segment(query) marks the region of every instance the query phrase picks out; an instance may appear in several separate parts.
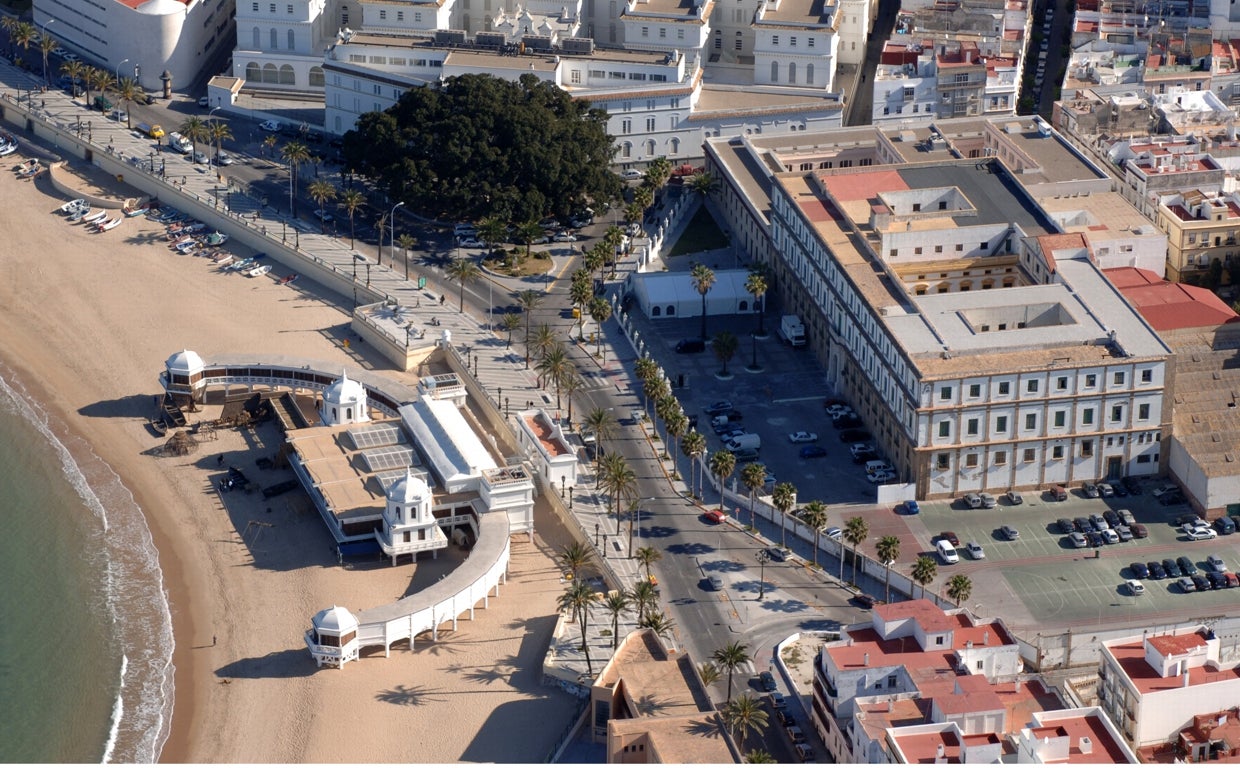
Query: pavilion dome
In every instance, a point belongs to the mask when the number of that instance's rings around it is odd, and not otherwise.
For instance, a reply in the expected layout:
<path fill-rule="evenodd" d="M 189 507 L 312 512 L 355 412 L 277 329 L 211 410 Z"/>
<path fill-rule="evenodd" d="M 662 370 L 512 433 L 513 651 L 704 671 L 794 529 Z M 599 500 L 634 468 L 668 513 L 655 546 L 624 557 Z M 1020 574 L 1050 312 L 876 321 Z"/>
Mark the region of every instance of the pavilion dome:
<path fill-rule="evenodd" d="M 349 379 L 346 373 L 342 373 L 342 377 L 331 384 L 324 392 L 324 399 L 330 402 L 343 403 L 355 403 L 363 401 L 366 397 L 365 389 L 359 382 Z"/>
<path fill-rule="evenodd" d="M 342 635 L 357 629 L 358 625 L 357 619 L 348 609 L 338 606 L 334 606 L 317 613 L 312 620 L 314 628 L 320 632 L 325 632 L 337 635 Z"/>
<path fill-rule="evenodd" d="M 173 372 L 189 372 L 200 371 L 206 366 L 203 360 L 195 351 L 183 350 L 167 358 L 166 369 Z"/>
<path fill-rule="evenodd" d="M 424 480 L 414 475 L 410 468 L 404 477 L 398 480 L 389 487 L 387 494 L 388 500 L 396 504 L 407 505 L 419 502 L 429 497 L 430 489 Z"/>

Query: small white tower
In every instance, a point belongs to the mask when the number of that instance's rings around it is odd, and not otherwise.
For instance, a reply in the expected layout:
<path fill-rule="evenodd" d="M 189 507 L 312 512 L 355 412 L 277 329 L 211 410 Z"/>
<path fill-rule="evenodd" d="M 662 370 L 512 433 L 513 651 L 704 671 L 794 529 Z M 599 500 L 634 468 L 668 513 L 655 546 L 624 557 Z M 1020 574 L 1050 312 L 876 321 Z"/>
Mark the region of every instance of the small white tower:
<path fill-rule="evenodd" d="M 305 641 L 319 668 L 325 664 L 341 668 L 349 661 L 356 661 L 359 655 L 358 622 L 355 616 L 346 608 L 335 606 L 322 610 L 313 617 L 311 629 L 305 633 Z"/>
<path fill-rule="evenodd" d="M 191 399 L 195 402 L 201 402 L 200 396 L 205 388 L 204 374 L 205 363 L 197 353 L 189 350 L 183 350 L 167 358 L 165 370 L 160 377 L 165 392 L 174 396 Z"/>
<path fill-rule="evenodd" d="M 321 418 L 324 425 L 333 426 L 366 422 L 370 421 L 367 392 L 364 387 L 358 382 L 349 379 L 346 373 L 342 371 L 342 377 L 334 382 L 324 391 Z"/>
<path fill-rule="evenodd" d="M 392 484 L 387 491 L 382 530 L 379 534 L 380 545 L 385 554 L 391 557 L 394 566 L 398 557 L 403 554 L 417 555 L 419 551 L 430 551 L 437 558 L 437 550 L 446 547 L 448 542 L 432 513 L 432 495 L 428 485 L 409 468 L 405 476 Z"/>

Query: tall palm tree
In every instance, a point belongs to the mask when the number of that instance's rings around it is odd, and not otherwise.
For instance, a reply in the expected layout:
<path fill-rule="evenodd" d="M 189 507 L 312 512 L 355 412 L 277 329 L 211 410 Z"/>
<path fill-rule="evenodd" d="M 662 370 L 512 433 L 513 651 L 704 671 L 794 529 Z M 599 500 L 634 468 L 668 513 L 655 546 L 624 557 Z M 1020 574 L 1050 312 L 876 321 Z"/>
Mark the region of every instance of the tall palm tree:
<path fill-rule="evenodd" d="M 668 437 L 674 442 L 668 453 L 669 458 L 674 458 L 678 442 L 689 428 L 689 421 L 687 416 L 681 410 L 668 418 L 665 422 L 665 427 Z M 678 473 L 673 469 L 677 479 L 679 479 Z"/>
<path fill-rule="evenodd" d="M 582 430 L 594 435 L 596 446 L 601 449 L 603 443 L 615 437 L 618 426 L 612 411 L 608 409 L 599 407 L 591 410 L 587 415 L 582 425 Z M 597 450 L 596 455 L 601 456 L 601 450 Z"/>
<path fill-rule="evenodd" d="M 525 254 L 527 259 L 531 254 L 531 247 L 535 240 L 545 237 L 543 229 L 537 220 L 530 220 L 517 225 L 514 235 L 517 241 L 525 245 Z"/>
<path fill-rule="evenodd" d="M 506 349 L 511 348 L 512 332 L 521 327 L 522 323 L 521 315 L 514 313 L 506 313 L 502 316 L 500 324 L 501 329 L 507 333 L 506 345 Z"/>
<path fill-rule="evenodd" d="M 502 244 L 507 237 L 507 223 L 498 216 L 490 216 L 479 221 L 477 225 L 478 237 L 486 246 L 488 251 L 494 249 L 497 245 Z"/>
<path fill-rule="evenodd" d="M 662 553 L 657 549 L 653 547 L 640 547 L 635 554 L 635 558 L 639 566 L 645 568 L 648 580 L 651 576 L 651 570 L 652 564 L 662 559 Z"/>
<path fill-rule="evenodd" d="M 557 556 L 560 563 L 569 569 L 573 581 L 577 581 L 579 571 L 593 559 L 593 554 L 590 548 L 579 542 L 573 542 L 563 547 Z"/>
<path fill-rule="evenodd" d="M 707 661 L 700 664 L 697 668 L 699 676 L 702 680 L 703 684 L 708 686 L 713 684 L 719 680 L 720 676 L 720 670 L 711 662 Z"/>
<path fill-rule="evenodd" d="M 654 585 L 648 580 L 638 580 L 629 594 L 633 604 L 638 608 L 638 622 L 643 621 L 648 612 L 652 612 L 657 607 L 659 594 Z"/>
<path fill-rule="evenodd" d="M 735 455 L 726 449 L 722 449 L 712 454 L 709 463 L 711 472 L 719 478 L 720 486 L 720 510 L 726 509 L 724 492 L 726 479 L 734 471 L 736 464 Z"/>
<path fill-rule="evenodd" d="M 321 179 L 310 183 L 307 188 L 308 193 L 322 211 L 326 212 L 325 203 L 336 198 L 337 191 L 334 185 L 327 181 Z M 321 232 L 326 233 L 326 217 L 325 215 L 320 218 Z"/>
<path fill-rule="evenodd" d="M 531 289 L 527 289 L 518 293 L 515 298 L 517 304 L 520 308 L 525 319 L 525 344 L 527 352 L 524 366 L 529 369 L 530 356 L 529 352 L 530 332 L 533 311 L 541 305 L 545 297 L 544 293 Z"/>
<path fill-rule="evenodd" d="M 771 764 L 779 762 L 769 752 L 763 749 L 755 749 L 746 753 L 744 757 L 744 762 L 748 764 Z"/>
<path fill-rule="evenodd" d="M 308 161 L 311 154 L 308 147 L 300 141 L 290 141 L 281 150 L 281 155 L 289 167 L 290 193 L 290 212 L 295 219 L 297 215 L 296 202 L 296 195 L 297 179 L 300 165 Z M 378 231 L 382 232 L 381 226 Z"/>
<path fill-rule="evenodd" d="M 560 339 L 548 324 L 544 323 L 538 327 L 533 336 L 532 341 L 527 335 L 527 354 L 532 358 L 540 360 L 553 348 L 561 344 Z M 541 374 L 538 379 L 539 386 L 544 385 Z"/>
<path fill-rule="evenodd" d="M 670 432 L 666 432 L 672 418 L 683 415 L 683 411 L 680 403 L 670 392 L 664 396 L 659 398 L 655 404 L 655 411 L 658 416 L 664 423 L 667 442 L 671 440 Z M 668 449 L 666 447 L 663 454 L 666 459 Z"/>
<path fill-rule="evenodd" d="M 608 245 L 603 241 L 599 241 L 589 248 L 585 250 L 582 256 L 583 266 L 593 279 L 594 273 L 600 273 L 606 264 L 608 255 Z"/>
<path fill-rule="evenodd" d="M 130 108 L 133 102 L 137 100 L 143 91 L 137 82 L 133 79 L 128 77 L 120 80 L 116 87 L 116 93 L 118 98 L 125 107 L 127 127 L 132 128 Z"/>
<path fill-rule="evenodd" d="M 274 151 L 278 141 L 277 137 L 273 134 L 271 134 L 264 138 L 261 144 L 261 150 L 264 154 L 268 151 L 272 151 L 272 157 L 275 157 Z"/>
<path fill-rule="evenodd" d="M 620 523 L 618 515 L 618 502 L 626 496 L 633 496 L 636 491 L 636 474 L 628 464 L 627 460 L 621 453 L 611 452 L 602 457 L 600 476 L 600 488 L 609 495 L 608 514 L 617 513 L 617 534 L 620 534 Z"/>
<path fill-rule="evenodd" d="M 38 32 L 34 25 L 28 22 L 17 22 L 9 32 L 10 38 L 14 45 L 21 47 L 24 52 L 28 50 Z"/>
<path fill-rule="evenodd" d="M 648 611 L 644 618 L 640 620 L 638 626 L 651 629 L 659 638 L 667 640 L 673 631 L 675 626 L 675 622 L 662 611 Z"/>
<path fill-rule="evenodd" d="M 707 446 L 705 437 L 695 430 L 690 430 L 681 442 L 681 451 L 691 459 L 691 473 L 695 473 L 691 479 L 691 490 L 695 498 L 700 498 L 700 468 L 701 458 L 706 454 Z"/>
<path fill-rule="evenodd" d="M 704 264 L 698 264 L 690 271 L 691 282 L 695 290 L 701 295 L 702 305 L 702 312 L 700 338 L 706 339 L 706 317 L 707 313 L 706 304 L 706 298 L 716 281 L 716 274 Z"/>
<path fill-rule="evenodd" d="M 633 203 L 644 210 L 650 207 L 653 202 L 654 193 L 651 187 L 644 185 L 634 190 L 633 195 Z"/>
<path fill-rule="evenodd" d="M 884 585 L 887 589 L 887 597 L 883 598 L 889 603 L 892 602 L 892 564 L 900 558 L 900 536 L 884 536 L 878 540 L 878 546 L 874 548 L 878 553 L 878 557 L 887 571 L 883 579 Z"/>
<path fill-rule="evenodd" d="M 816 569 L 818 565 L 817 560 L 819 545 L 819 536 L 823 527 L 829 522 L 825 504 L 819 500 L 813 500 L 805 505 L 801 515 L 801 521 L 814 531 L 814 547 L 813 564 Z"/>
<path fill-rule="evenodd" d="M 574 394 L 582 389 L 586 383 L 576 368 L 567 368 L 557 380 L 557 385 L 562 391 L 567 402 L 568 418 L 568 422 L 571 426 L 573 419 L 573 398 Z"/>
<path fill-rule="evenodd" d="M 719 669 L 726 671 L 728 676 L 727 700 L 730 704 L 732 697 L 734 672 L 750 660 L 748 645 L 739 641 L 734 641 L 716 650 L 712 655 L 712 659 Z"/>
<path fill-rule="evenodd" d="M 918 557 L 913 566 L 911 572 L 912 579 L 922 586 L 922 598 L 924 599 L 926 595 L 926 586 L 934 580 L 937 574 L 937 567 L 933 559 L 924 555 Z"/>
<path fill-rule="evenodd" d="M 891 565 L 898 559 L 900 552 L 900 539 L 894 535 L 887 535 L 879 539 L 876 549 L 879 558 L 885 566 L 885 601 L 890 603 L 890 573 Z"/>
<path fill-rule="evenodd" d="M 789 512 L 795 504 L 797 490 L 794 485 L 788 482 L 781 482 L 774 486 L 772 494 L 772 503 L 780 513 L 781 543 L 781 548 L 786 548 L 786 534 L 785 519 Z"/>
<path fill-rule="evenodd" d="M 591 585 L 581 582 L 575 582 L 559 597 L 559 606 L 561 610 L 570 609 L 578 619 L 582 641 L 582 648 L 587 664 L 587 673 L 592 676 L 592 662 L 590 656 L 587 636 L 590 608 L 597 599 L 597 594 Z"/>
<path fill-rule="evenodd" d="M 578 337 L 584 340 L 584 322 L 589 303 L 594 295 L 592 281 L 585 267 L 575 270 L 571 278 L 569 295 L 571 303 L 577 314 Z"/>
<path fill-rule="evenodd" d="M 646 384 L 656 378 L 658 374 L 659 367 L 656 361 L 648 355 L 644 355 L 635 361 L 634 365 L 635 373 L 639 382 L 643 385 L 644 407 L 648 411 L 650 407 L 649 396 L 646 392 Z"/>
<path fill-rule="evenodd" d="M 408 279 L 409 251 L 416 247 L 419 241 L 415 236 L 409 233 L 403 233 L 397 237 L 397 245 L 401 248 L 403 261 L 405 265 L 405 278 Z"/>
<path fill-rule="evenodd" d="M 360 189 L 350 188 L 341 192 L 338 207 L 346 212 L 350 223 L 350 248 L 354 248 L 355 234 L 355 214 L 366 204 L 366 198 L 364 193 Z"/>
<path fill-rule="evenodd" d="M 99 96 L 105 95 L 107 91 L 114 86 L 114 81 L 112 72 L 102 68 L 95 68 L 91 70 L 89 75 L 91 83 Z M 88 104 L 90 103 L 88 98 Z"/>
<path fill-rule="evenodd" d="M 192 115 L 183 120 L 179 127 L 180 133 L 191 141 L 193 154 L 197 154 L 197 144 L 208 139 L 208 130 L 206 122 L 200 117 L 196 115 Z M 119 90 L 120 85 L 116 86 Z"/>
<path fill-rule="evenodd" d="M 39 46 L 42 56 L 42 70 L 45 82 L 45 87 L 50 87 L 50 81 L 48 77 L 48 59 L 53 50 L 59 46 L 59 42 L 49 36 L 45 35 L 40 40 Z"/>
<path fill-rule="evenodd" d="M 868 536 L 869 530 L 868 523 L 859 515 L 848 520 L 845 524 L 843 535 L 844 539 L 852 546 L 852 583 L 856 583 L 857 557 L 857 548 L 859 544 L 865 541 Z M 843 562 L 841 558 L 840 580 L 842 581 Z"/>
<path fill-rule="evenodd" d="M 743 468 L 740 475 L 741 482 L 749 490 L 751 519 L 750 527 L 754 528 L 756 524 L 756 513 L 755 508 L 757 491 L 765 486 L 767 470 L 764 464 L 755 462 L 746 464 Z"/>
<path fill-rule="evenodd" d="M 653 189 L 657 189 L 663 186 L 671 176 L 672 170 L 672 165 L 669 159 L 662 156 L 654 159 L 647 165 L 646 172 L 645 183 L 650 185 Z"/>
<path fill-rule="evenodd" d="M 88 66 L 80 61 L 63 62 L 60 68 L 60 72 L 71 79 L 72 96 L 76 99 L 76 93 L 79 82 L 84 80 L 84 74 Z M 2 17 L 6 19 L 11 17 Z"/>
<path fill-rule="evenodd" d="M 739 345 L 739 340 L 735 335 L 728 331 L 720 331 L 711 341 L 711 347 L 714 354 L 721 362 L 723 366 L 721 374 L 725 377 L 728 376 L 728 363 L 736 353 Z"/>
<path fill-rule="evenodd" d="M 572 362 L 562 344 L 557 343 L 545 352 L 535 368 L 541 377 L 548 383 L 554 383 L 556 392 L 556 409 L 561 408 L 561 384 L 566 373 L 575 370 Z"/>
<path fill-rule="evenodd" d="M 656 406 L 660 399 L 670 394 L 670 389 L 665 379 L 661 377 L 655 377 L 646 380 L 643 385 L 643 392 L 646 398 L 647 408 L 649 408 L 649 404 L 653 402 Z"/>
<path fill-rule="evenodd" d="M 747 693 L 740 696 L 734 701 L 729 701 L 724 710 L 724 718 L 735 735 L 739 744 L 743 744 L 751 731 L 761 732 L 768 726 L 768 715 L 760 700 Z"/>
<path fill-rule="evenodd" d="M 222 142 L 233 138 L 233 134 L 228 123 L 221 119 L 213 119 L 208 124 L 208 135 L 210 139 L 215 145 L 215 155 L 217 164 L 219 159 L 222 154 Z"/>
<path fill-rule="evenodd" d="M 973 585 L 971 580 L 967 575 L 961 574 L 956 574 L 951 577 L 948 582 L 946 594 L 960 607 L 971 595 Z"/>
<path fill-rule="evenodd" d="M 762 300 L 769 287 L 765 270 L 756 268 L 751 270 L 746 280 L 745 290 L 754 297 L 754 310 L 758 317 L 758 325 L 757 336 L 764 336 L 764 308 L 762 304 Z"/>
<path fill-rule="evenodd" d="M 465 286 L 480 277 L 481 273 L 477 264 L 470 259 L 458 258 L 452 261 L 445 270 L 446 275 L 452 280 L 457 281 L 459 285 L 459 312 L 463 314 L 463 302 Z"/>
<path fill-rule="evenodd" d="M 701 173 L 693 176 L 689 179 L 687 185 L 690 190 L 705 197 L 716 191 L 719 187 L 719 182 L 711 173 Z"/>
<path fill-rule="evenodd" d="M 620 615 L 631 607 L 632 603 L 631 595 L 622 588 L 609 592 L 604 600 L 603 605 L 611 615 L 612 622 L 613 651 L 618 645 L 618 627 Z"/>
<path fill-rule="evenodd" d="M 604 297 L 596 296 L 591 301 L 589 305 L 589 312 L 592 320 L 597 324 L 598 328 L 596 335 L 596 354 L 601 353 L 601 343 L 603 336 L 603 325 L 610 317 L 612 313 L 611 305 Z"/>

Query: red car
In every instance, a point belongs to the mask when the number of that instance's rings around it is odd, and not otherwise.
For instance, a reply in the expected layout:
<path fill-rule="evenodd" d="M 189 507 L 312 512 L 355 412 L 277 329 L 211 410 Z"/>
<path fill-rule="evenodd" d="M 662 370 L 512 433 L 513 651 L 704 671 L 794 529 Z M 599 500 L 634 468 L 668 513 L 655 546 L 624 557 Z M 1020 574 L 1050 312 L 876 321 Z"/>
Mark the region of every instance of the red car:
<path fill-rule="evenodd" d="M 713 509 L 706 512 L 704 515 L 707 521 L 717 524 L 722 523 L 727 517 L 726 513 L 719 509 Z"/>

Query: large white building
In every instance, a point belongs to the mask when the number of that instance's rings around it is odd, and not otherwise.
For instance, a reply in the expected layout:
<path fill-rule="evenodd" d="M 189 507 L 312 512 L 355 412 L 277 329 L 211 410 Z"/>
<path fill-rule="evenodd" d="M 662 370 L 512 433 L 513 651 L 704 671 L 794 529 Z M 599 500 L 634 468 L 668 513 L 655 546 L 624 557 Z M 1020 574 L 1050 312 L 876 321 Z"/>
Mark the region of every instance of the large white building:
<path fill-rule="evenodd" d="M 235 40 L 231 0 L 37 0 L 33 5 L 33 19 L 36 25 L 67 48 L 123 77 L 134 76 L 147 91 L 162 91 L 165 71 L 171 76 L 173 88 L 187 85 L 199 75 L 201 68 L 222 50 L 231 47 Z"/>
<path fill-rule="evenodd" d="M 833 390 L 851 401 L 905 482 L 913 483 L 918 498 L 1158 473 L 1171 421 L 1163 403 L 1169 350 L 1098 269 L 1166 243 L 1160 232 L 1127 233 L 1107 223 L 1115 211 L 1130 210 L 1104 173 L 1037 119 L 936 122 L 928 132 L 871 130 L 867 141 L 860 130 L 797 137 L 776 150 L 746 139 L 708 143 L 708 168 L 723 178 L 720 208 L 752 257 L 771 266 L 783 311 L 800 315 Z"/>

